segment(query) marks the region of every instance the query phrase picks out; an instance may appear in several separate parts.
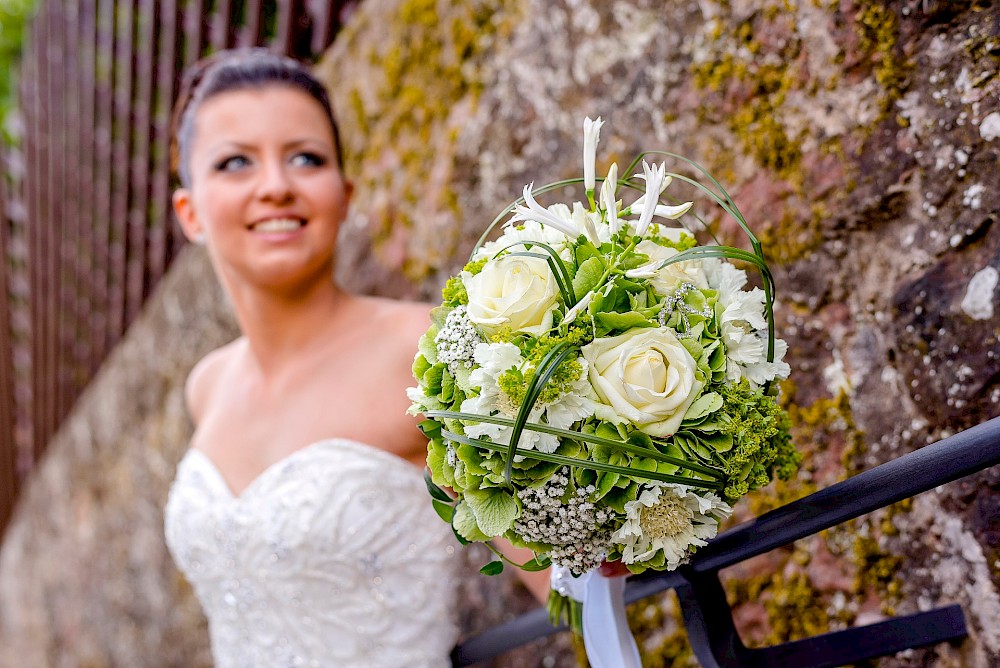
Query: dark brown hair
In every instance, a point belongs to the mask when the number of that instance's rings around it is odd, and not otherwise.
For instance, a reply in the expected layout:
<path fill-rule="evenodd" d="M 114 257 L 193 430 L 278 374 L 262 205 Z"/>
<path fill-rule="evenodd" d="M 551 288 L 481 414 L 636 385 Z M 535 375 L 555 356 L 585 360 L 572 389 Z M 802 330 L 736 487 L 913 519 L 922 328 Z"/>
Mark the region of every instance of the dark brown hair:
<path fill-rule="evenodd" d="M 290 87 L 307 93 L 321 105 L 331 125 L 338 167 L 343 171 L 343 162 L 338 129 L 325 88 L 307 69 L 302 63 L 270 52 L 262 48 L 246 48 L 220 51 L 197 62 L 186 70 L 182 79 L 178 96 L 173 109 L 172 121 L 171 166 L 184 187 L 189 187 L 191 182 L 189 163 L 191 146 L 194 132 L 194 118 L 198 109 L 204 101 L 225 92 L 260 89 L 276 85 Z"/>

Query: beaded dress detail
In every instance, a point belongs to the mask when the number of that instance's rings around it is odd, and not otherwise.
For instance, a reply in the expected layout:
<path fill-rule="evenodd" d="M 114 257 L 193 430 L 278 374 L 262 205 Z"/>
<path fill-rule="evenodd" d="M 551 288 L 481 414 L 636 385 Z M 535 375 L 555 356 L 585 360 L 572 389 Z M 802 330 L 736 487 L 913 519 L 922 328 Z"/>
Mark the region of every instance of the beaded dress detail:
<path fill-rule="evenodd" d="M 309 667 L 450 666 L 449 654 L 458 636 L 452 613 L 455 584 L 451 577 L 457 544 L 450 530 L 434 512 L 419 469 L 401 458 L 368 445 L 344 439 L 330 439 L 307 446 L 266 469 L 238 496 L 234 496 L 213 462 L 202 452 L 191 448 L 180 462 L 166 507 L 164 531 L 172 556 L 193 586 L 207 616 L 216 668 Z"/>

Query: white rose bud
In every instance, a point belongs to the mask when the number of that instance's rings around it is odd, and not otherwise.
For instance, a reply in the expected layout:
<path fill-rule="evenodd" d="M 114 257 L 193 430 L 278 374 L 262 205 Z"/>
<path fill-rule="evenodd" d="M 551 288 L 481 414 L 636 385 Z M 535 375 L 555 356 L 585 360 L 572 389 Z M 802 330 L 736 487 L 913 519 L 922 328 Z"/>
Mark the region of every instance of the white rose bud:
<path fill-rule="evenodd" d="M 601 401 L 612 408 L 618 416 L 632 423 L 643 432 L 653 436 L 664 437 L 676 432 L 687 410 L 700 393 L 703 384 L 695 378 L 696 361 L 669 328 L 636 328 L 614 337 L 596 339 L 580 351 L 589 364 L 589 379 Z"/>
<path fill-rule="evenodd" d="M 690 260 L 673 263 L 658 269 L 660 264 L 679 253 L 676 249 L 662 246 L 652 241 L 643 240 L 636 247 L 636 252 L 646 255 L 650 258 L 650 263 L 639 269 L 647 269 L 648 276 L 653 287 L 658 293 L 664 296 L 674 291 L 683 283 L 689 283 L 700 289 L 706 289 L 710 286 L 700 260 Z"/>
<path fill-rule="evenodd" d="M 464 271 L 461 277 L 469 298 L 467 310 L 468 318 L 489 336 L 505 324 L 514 330 L 540 336 L 552 328 L 553 314 L 559 295 L 558 285 L 546 259 L 511 255 L 506 255 L 487 263 L 479 274 L 473 275 Z"/>

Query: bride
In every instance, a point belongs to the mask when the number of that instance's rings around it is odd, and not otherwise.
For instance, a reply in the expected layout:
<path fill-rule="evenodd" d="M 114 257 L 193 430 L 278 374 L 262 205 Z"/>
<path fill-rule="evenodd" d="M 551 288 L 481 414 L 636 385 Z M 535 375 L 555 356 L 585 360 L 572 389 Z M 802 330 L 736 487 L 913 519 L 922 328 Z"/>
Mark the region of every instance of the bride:
<path fill-rule="evenodd" d="M 221 53 L 195 66 L 186 76 L 174 115 L 175 163 L 181 182 L 172 202 L 186 237 L 205 246 L 237 317 L 243 336 L 206 356 L 190 374 L 185 392 L 196 430 L 180 465 L 166 506 L 165 534 L 173 557 L 192 584 L 207 616 L 216 666 L 446 666 L 458 632 L 452 617 L 457 544 L 449 527 L 434 514 L 422 477 L 427 443 L 407 412 L 406 387 L 413 384 L 410 369 L 417 340 L 429 325 L 429 306 L 347 294 L 332 281 L 335 242 L 353 190 L 344 176 L 336 126 L 324 88 L 298 63 L 258 49 Z M 528 576 L 535 595 L 544 598 L 548 574 Z"/>

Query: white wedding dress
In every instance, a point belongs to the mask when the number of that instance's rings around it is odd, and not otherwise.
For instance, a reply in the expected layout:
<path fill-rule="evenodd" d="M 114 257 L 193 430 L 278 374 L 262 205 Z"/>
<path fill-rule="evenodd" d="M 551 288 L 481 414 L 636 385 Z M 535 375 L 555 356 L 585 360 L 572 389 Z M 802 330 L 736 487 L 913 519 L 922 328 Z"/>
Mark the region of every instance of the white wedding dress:
<path fill-rule="evenodd" d="M 208 618 L 216 668 L 341 667 L 449 667 L 449 654 L 458 636 L 453 615 L 456 542 L 449 527 L 435 514 L 419 468 L 392 454 L 355 441 L 331 438 L 299 450 L 265 470 L 238 496 L 234 496 L 216 467 L 202 451 L 190 449 L 179 464 L 166 508 L 165 529 L 170 552 L 193 586 Z"/>

